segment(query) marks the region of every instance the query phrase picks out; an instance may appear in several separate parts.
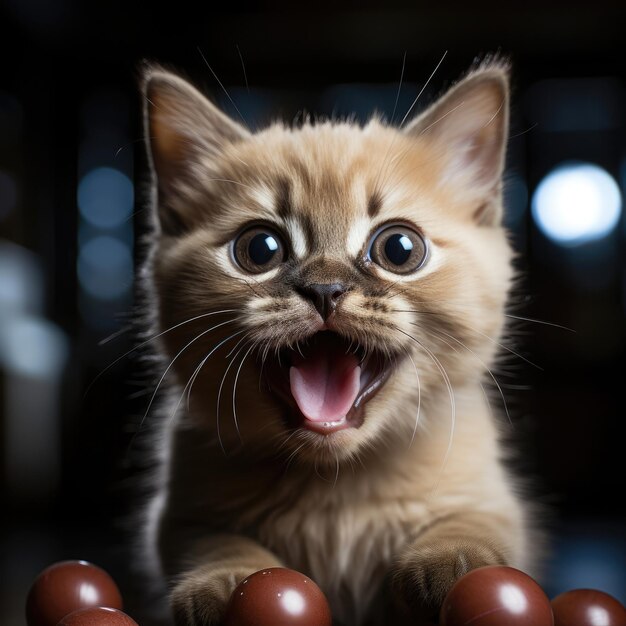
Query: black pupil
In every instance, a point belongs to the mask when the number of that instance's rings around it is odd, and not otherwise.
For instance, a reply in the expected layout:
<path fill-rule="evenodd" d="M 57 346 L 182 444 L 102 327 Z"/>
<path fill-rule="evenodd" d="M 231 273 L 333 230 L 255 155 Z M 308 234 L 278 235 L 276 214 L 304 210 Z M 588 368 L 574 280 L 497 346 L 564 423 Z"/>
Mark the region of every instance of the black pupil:
<path fill-rule="evenodd" d="M 258 265 L 263 265 L 267 263 L 273 258 L 277 251 L 279 246 L 276 238 L 270 234 L 264 233 L 259 233 L 250 240 L 248 248 L 248 253 L 251 260 Z"/>
<path fill-rule="evenodd" d="M 395 265 L 400 266 L 406 263 L 410 256 L 413 248 L 413 243 L 410 238 L 403 234 L 398 233 L 390 236 L 387 240 L 384 247 L 385 254 L 388 260 Z"/>

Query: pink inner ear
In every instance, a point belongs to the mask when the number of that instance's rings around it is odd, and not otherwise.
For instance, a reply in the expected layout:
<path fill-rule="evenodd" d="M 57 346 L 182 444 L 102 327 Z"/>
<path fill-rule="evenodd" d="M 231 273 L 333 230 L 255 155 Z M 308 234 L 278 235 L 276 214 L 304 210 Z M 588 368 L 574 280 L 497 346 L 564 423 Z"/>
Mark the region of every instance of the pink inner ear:
<path fill-rule="evenodd" d="M 445 185 L 456 184 L 467 194 L 490 194 L 497 188 L 504 165 L 504 153 L 508 124 L 508 103 L 507 70 L 501 66 L 495 65 L 477 71 L 454 87 L 407 128 L 407 133 L 426 139 L 441 154 L 442 170 L 441 180 Z"/>
<path fill-rule="evenodd" d="M 444 179 L 447 183 L 456 181 L 462 184 L 472 184 L 490 189 L 500 179 L 503 162 L 503 150 L 502 131 L 498 122 L 495 118 L 491 123 L 493 128 L 483 127 L 476 127 L 468 123 L 466 129 L 460 125 L 455 129 L 457 133 L 448 138 L 448 146 L 441 146 L 449 156 L 449 160 L 445 164 L 443 170 Z"/>
<path fill-rule="evenodd" d="M 345 354 L 335 350 L 325 350 L 323 346 L 290 368 L 290 385 L 292 394 L 304 416 L 311 421 L 335 421 L 346 416 L 357 396 L 360 388 L 360 368 L 356 357 L 352 354 Z"/>

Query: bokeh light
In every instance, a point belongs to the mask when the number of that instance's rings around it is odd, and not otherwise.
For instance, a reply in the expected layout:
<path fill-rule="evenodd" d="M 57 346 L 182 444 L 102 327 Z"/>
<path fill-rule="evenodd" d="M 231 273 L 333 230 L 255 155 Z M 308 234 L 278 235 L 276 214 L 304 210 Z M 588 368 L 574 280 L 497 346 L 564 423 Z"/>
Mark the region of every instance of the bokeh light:
<path fill-rule="evenodd" d="M 616 226 L 621 213 L 622 201 L 620 190 L 614 178 L 605 170 L 596 165 L 588 163 L 562 164 L 552 171 L 541 181 L 534 194 L 532 202 L 532 213 L 535 221 L 543 233 L 549 238 L 559 244 L 569 246 L 582 244 L 601 239 L 609 234 Z"/>
<path fill-rule="evenodd" d="M 12 316 L 3 320 L 3 325 L 0 334 L 0 362 L 12 372 L 25 376 L 45 378 L 54 373 L 58 372 L 67 359 L 67 347 L 65 338 L 58 328 L 43 318 L 24 314 Z"/>
<path fill-rule="evenodd" d="M 571 589 L 582 588 L 593 588 L 601 590 L 614 596 L 622 602 L 626 602 L 626 543 L 621 526 L 612 526 L 607 524 L 600 527 L 594 526 L 587 527 L 583 526 L 567 530 L 561 538 L 555 539 L 553 556 L 546 573 L 546 591 L 553 596 Z"/>
<path fill-rule="evenodd" d="M 92 239 L 80 248 L 77 269 L 81 288 L 91 296 L 101 300 L 111 300 L 120 298 L 130 290 L 133 277 L 133 263 L 130 248 L 117 238 L 106 236 L 99 236 Z"/>
<path fill-rule="evenodd" d="M 102 229 L 113 229 L 124 223 L 132 214 L 134 198 L 133 185 L 130 179 L 125 174 L 118 170 L 110 167 L 97 167 L 86 174 L 81 180 L 78 187 L 78 204 L 81 215 L 88 222 Z"/>
<path fill-rule="evenodd" d="M 0 320 L 8 313 L 15 312 L 26 312 L 34 314 L 42 314 L 44 307 L 44 278 L 36 255 L 22 247 L 6 241 L 0 240 Z"/>

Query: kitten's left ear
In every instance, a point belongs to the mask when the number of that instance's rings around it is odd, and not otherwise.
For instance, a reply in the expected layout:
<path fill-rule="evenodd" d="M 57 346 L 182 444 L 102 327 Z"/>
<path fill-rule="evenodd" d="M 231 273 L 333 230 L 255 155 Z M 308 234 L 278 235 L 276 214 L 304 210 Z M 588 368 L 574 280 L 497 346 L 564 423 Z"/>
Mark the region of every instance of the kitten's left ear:
<path fill-rule="evenodd" d="M 404 130 L 407 134 L 425 138 L 438 150 L 443 164 L 440 183 L 455 185 L 477 203 L 474 219 L 481 224 L 496 224 L 500 217 L 501 181 L 504 165 L 509 119 L 509 67 L 501 62 L 485 64 L 471 73 L 416 119 Z"/>
<path fill-rule="evenodd" d="M 216 108 L 209 100 L 187 81 L 173 73 L 155 66 L 148 66 L 144 72 L 143 82 L 145 133 L 150 163 L 155 174 L 158 197 L 158 217 L 162 232 L 169 234 L 176 234 L 186 229 L 193 220 L 194 215 L 185 196 L 193 193 L 199 180 L 207 176 L 207 170 L 229 144 L 244 140 L 251 135 L 248 131 Z"/>

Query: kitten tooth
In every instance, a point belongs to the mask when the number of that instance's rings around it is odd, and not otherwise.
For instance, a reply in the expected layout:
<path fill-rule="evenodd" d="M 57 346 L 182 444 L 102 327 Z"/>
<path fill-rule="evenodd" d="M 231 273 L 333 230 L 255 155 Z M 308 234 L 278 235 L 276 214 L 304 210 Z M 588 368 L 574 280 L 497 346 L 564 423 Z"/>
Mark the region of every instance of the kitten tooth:
<path fill-rule="evenodd" d="M 323 425 L 325 427 L 333 427 L 341 424 L 345 422 L 345 417 L 344 417 L 337 420 L 328 422 L 324 422 Z"/>

